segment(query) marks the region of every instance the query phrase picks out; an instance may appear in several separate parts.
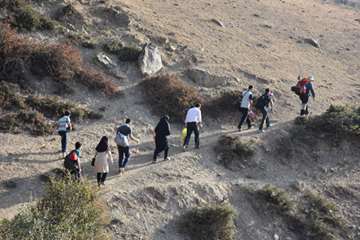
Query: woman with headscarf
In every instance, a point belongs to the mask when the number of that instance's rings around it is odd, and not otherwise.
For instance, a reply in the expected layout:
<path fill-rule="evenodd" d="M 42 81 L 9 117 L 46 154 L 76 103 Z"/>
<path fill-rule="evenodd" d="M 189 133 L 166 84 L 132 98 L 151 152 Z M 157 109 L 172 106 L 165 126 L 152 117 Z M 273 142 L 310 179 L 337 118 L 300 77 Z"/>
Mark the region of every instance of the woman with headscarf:
<path fill-rule="evenodd" d="M 111 151 L 108 144 L 108 138 L 105 136 L 103 136 L 100 141 L 96 148 L 95 163 L 94 162 L 95 169 L 97 173 L 97 180 L 98 186 L 103 185 L 106 179 L 106 177 L 109 171 L 109 165 L 112 164 L 113 160 L 112 156 Z"/>
<path fill-rule="evenodd" d="M 155 129 L 155 143 L 156 147 L 154 153 L 153 159 L 153 163 L 156 163 L 157 159 L 157 157 L 163 150 L 164 152 L 164 160 L 169 160 L 168 156 L 168 152 L 169 148 L 168 143 L 167 136 L 171 135 L 170 134 L 169 115 L 164 115 L 160 120 Z"/>

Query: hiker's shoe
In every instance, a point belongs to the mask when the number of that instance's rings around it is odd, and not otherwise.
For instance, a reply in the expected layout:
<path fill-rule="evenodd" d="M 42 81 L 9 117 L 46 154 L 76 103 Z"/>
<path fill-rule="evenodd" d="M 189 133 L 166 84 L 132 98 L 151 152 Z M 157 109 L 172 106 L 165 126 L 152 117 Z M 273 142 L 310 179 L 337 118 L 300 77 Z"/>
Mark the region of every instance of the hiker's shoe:
<path fill-rule="evenodd" d="M 62 157 L 65 158 L 66 156 L 66 152 L 62 152 Z"/>
<path fill-rule="evenodd" d="M 269 124 L 267 127 L 267 129 L 271 128 L 272 126 L 272 124 Z"/>
<path fill-rule="evenodd" d="M 153 160 L 152 163 L 152 164 L 156 164 L 157 162 L 157 160 Z"/>
<path fill-rule="evenodd" d="M 186 151 L 187 147 L 187 145 L 184 145 L 183 147 L 183 151 Z"/>
<path fill-rule="evenodd" d="M 248 130 L 252 128 L 252 126 L 248 126 Z"/>
<path fill-rule="evenodd" d="M 168 157 L 167 157 L 163 160 L 166 161 L 172 160 Z"/>
<path fill-rule="evenodd" d="M 238 127 L 237 130 L 238 128 L 238 132 L 241 132 L 241 128 Z"/>
<path fill-rule="evenodd" d="M 195 146 L 195 149 L 200 149 L 200 147 L 199 146 Z"/>
<path fill-rule="evenodd" d="M 264 130 L 263 129 L 259 129 L 258 132 L 260 133 L 264 133 Z"/>

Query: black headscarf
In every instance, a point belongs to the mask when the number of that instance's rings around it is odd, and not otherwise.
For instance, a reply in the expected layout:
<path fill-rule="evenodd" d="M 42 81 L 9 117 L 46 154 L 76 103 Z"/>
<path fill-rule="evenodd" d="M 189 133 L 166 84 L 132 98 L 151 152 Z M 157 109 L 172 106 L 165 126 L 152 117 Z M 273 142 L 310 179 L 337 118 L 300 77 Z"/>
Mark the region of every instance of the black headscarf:
<path fill-rule="evenodd" d="M 165 137 L 170 135 L 170 126 L 168 120 L 169 122 L 169 117 L 168 115 L 164 115 L 160 120 L 155 129 L 156 136 L 161 137 Z"/>
<path fill-rule="evenodd" d="M 99 152 L 104 152 L 108 150 L 108 138 L 105 136 L 103 136 L 100 141 L 96 148 L 96 151 Z"/>

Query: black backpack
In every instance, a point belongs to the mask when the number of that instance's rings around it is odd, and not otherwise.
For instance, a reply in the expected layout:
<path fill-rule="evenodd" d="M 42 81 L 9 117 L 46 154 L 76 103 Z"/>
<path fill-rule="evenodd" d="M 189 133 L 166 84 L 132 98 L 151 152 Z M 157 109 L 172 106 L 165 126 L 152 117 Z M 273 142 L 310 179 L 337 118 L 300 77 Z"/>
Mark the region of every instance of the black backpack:
<path fill-rule="evenodd" d="M 264 94 L 258 98 L 256 102 L 255 107 L 257 109 L 262 109 L 269 104 L 269 100 L 270 101 L 268 96 L 266 95 L 268 94 Z"/>

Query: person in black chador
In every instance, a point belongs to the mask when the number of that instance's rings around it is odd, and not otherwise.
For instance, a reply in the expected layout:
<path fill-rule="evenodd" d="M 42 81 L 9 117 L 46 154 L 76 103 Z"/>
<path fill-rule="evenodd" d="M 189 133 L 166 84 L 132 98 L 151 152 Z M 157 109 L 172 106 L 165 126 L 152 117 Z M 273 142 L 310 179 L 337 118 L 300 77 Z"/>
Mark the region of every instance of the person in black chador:
<path fill-rule="evenodd" d="M 171 135 L 170 134 L 169 115 L 164 115 L 160 120 L 155 129 L 155 143 L 156 147 L 154 153 L 153 159 L 153 163 L 156 163 L 157 159 L 157 157 L 163 150 L 164 152 L 164 160 L 169 160 L 168 156 L 168 152 L 169 148 L 168 143 L 167 136 Z"/>

